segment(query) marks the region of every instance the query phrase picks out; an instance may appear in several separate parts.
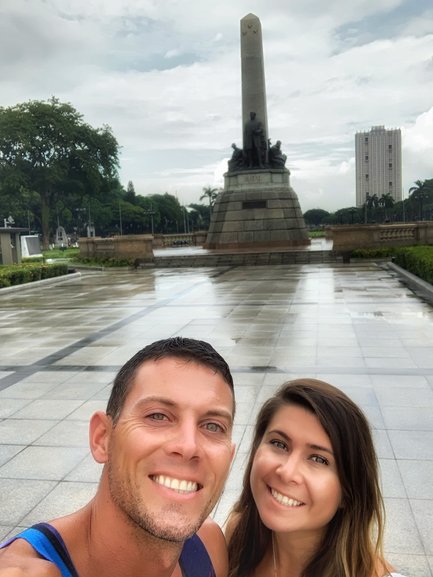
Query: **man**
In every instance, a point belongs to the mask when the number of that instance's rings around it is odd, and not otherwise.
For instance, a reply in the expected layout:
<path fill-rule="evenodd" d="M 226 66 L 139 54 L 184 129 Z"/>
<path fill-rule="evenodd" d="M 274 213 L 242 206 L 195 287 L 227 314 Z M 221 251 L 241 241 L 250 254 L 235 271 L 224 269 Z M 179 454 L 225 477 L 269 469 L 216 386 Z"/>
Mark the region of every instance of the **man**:
<path fill-rule="evenodd" d="M 250 112 L 250 119 L 246 122 L 245 126 L 244 147 L 246 152 L 248 164 L 248 168 L 253 168 L 254 166 L 263 167 L 263 142 L 264 136 L 262 123 L 256 117 L 256 112 Z"/>
<path fill-rule="evenodd" d="M 225 577 L 227 573 L 227 556 L 224 538 L 218 526 L 208 517 L 220 496 L 234 452 L 231 436 L 234 412 L 233 380 L 226 362 L 208 343 L 179 337 L 155 342 L 141 350 L 124 365 L 116 376 L 106 412 L 96 412 L 90 420 L 90 447 L 95 461 L 105 464 L 95 497 L 81 510 L 24 532 L 0 549 L 0 577 L 209 577 Z"/>

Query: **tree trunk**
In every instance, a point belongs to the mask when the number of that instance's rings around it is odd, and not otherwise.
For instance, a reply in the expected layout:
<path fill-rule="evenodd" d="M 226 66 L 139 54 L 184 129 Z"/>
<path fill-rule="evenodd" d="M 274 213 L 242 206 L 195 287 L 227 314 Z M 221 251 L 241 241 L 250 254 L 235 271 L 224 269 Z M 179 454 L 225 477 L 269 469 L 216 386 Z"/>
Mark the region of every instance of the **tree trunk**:
<path fill-rule="evenodd" d="M 49 250 L 49 221 L 50 209 L 48 199 L 48 194 L 41 194 L 41 213 L 42 235 L 42 242 L 43 250 Z"/>

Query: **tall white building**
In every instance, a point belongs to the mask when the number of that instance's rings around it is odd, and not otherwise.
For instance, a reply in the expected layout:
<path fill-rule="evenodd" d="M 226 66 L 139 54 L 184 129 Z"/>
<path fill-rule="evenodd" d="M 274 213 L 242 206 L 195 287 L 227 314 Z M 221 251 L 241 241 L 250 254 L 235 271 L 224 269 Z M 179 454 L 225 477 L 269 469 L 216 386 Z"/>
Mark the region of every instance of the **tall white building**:
<path fill-rule="evenodd" d="M 356 180 L 356 206 L 361 207 L 365 203 L 367 192 L 371 195 L 376 194 L 379 198 L 384 194 L 390 193 L 395 201 L 400 201 L 402 197 L 402 180 L 401 133 L 400 129 L 386 130 L 384 126 L 373 126 L 370 131 L 355 133 Z"/>

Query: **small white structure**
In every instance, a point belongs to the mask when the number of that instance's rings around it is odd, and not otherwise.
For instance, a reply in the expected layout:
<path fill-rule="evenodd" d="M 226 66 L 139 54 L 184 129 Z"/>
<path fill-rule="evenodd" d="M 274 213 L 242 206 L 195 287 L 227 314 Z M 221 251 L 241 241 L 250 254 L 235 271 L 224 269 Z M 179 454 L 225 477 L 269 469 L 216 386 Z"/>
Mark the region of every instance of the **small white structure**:
<path fill-rule="evenodd" d="M 59 248 L 60 247 L 67 247 L 68 245 L 68 238 L 65 230 L 63 226 L 58 226 L 56 230 L 55 239 L 55 246 Z"/>
<path fill-rule="evenodd" d="M 25 235 L 21 237 L 21 255 L 23 258 L 34 257 L 43 257 L 41 249 L 40 240 L 38 235 Z"/>

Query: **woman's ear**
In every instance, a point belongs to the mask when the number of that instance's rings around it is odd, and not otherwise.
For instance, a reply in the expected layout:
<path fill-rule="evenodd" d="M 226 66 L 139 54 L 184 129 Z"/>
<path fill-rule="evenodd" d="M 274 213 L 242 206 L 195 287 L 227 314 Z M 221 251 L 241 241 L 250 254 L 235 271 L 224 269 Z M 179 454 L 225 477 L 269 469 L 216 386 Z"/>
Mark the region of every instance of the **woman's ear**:
<path fill-rule="evenodd" d="M 108 458 L 108 452 L 109 444 L 112 428 L 112 418 L 102 411 L 97 411 L 91 418 L 89 428 L 89 443 L 91 452 L 95 461 L 102 464 L 107 462 Z"/>

